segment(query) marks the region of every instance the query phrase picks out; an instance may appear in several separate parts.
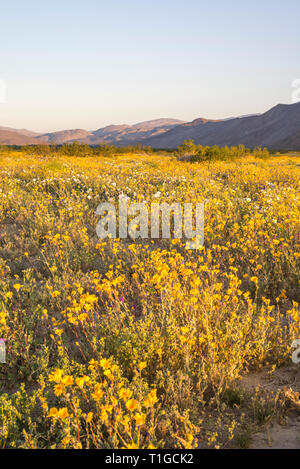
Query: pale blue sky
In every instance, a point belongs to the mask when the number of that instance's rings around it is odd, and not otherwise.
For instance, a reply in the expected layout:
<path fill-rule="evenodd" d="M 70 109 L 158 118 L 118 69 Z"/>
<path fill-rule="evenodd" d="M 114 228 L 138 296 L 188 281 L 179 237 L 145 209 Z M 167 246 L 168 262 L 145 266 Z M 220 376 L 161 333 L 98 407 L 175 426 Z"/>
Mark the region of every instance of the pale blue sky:
<path fill-rule="evenodd" d="M 218 118 L 265 111 L 279 102 L 291 103 L 291 82 L 300 76 L 300 0 L 212 0 L 208 1 L 196 0 L 55 0 L 49 1 L 11 0 L 1 2 L 0 53 L 0 78 L 7 82 L 7 102 L 0 105 L 0 125 L 29 128 L 40 131 L 76 128 L 95 129 L 111 123 L 130 123 L 162 117 L 170 117 L 189 120 L 199 117 Z"/>

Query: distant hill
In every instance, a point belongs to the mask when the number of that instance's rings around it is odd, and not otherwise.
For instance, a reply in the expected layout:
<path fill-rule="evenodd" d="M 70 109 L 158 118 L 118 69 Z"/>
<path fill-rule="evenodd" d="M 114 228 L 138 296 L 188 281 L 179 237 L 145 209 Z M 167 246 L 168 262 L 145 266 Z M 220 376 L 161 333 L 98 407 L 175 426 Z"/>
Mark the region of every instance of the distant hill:
<path fill-rule="evenodd" d="M 0 125 L 0 131 L 4 130 L 5 131 L 15 132 L 19 134 L 31 137 L 35 137 L 40 135 L 40 133 L 27 130 L 28 129 L 17 129 L 6 127 L 1 127 Z"/>
<path fill-rule="evenodd" d="M 25 145 L 34 144 L 38 143 L 38 142 L 35 137 L 31 137 L 24 134 L 20 134 L 19 132 L 11 130 L 4 130 L 0 128 L 0 144 L 5 145 Z"/>
<path fill-rule="evenodd" d="M 144 139 L 157 136 L 185 122 L 175 119 L 162 118 L 162 119 L 153 120 L 142 122 L 132 125 L 112 125 L 101 128 L 94 131 L 89 131 L 81 129 L 73 129 L 41 134 L 36 133 L 25 130 L 10 129 L 6 127 L 0 127 L 0 131 L 10 132 L 15 134 L 15 138 L 11 137 L 8 144 L 14 145 L 19 145 L 31 143 L 42 144 L 40 143 L 55 144 L 62 144 L 76 141 L 93 145 L 103 144 L 128 145 L 140 142 L 142 143 Z M 2 138 L 0 132 L 0 143 L 4 144 L 4 133 Z M 34 137 L 29 141 L 26 137 Z"/>
<path fill-rule="evenodd" d="M 169 119 L 165 118 L 138 123 L 131 126 L 129 125 L 112 125 L 92 131 L 88 131 L 81 129 L 67 130 L 49 133 L 41 134 L 37 136 L 37 140 L 51 144 L 60 144 L 68 142 L 80 142 L 92 145 L 104 144 L 127 145 L 134 144 L 138 142 L 142 142 L 145 138 L 150 138 L 154 136 L 157 136 L 173 128 L 176 126 L 184 123 L 184 121 L 173 119 Z"/>
<path fill-rule="evenodd" d="M 49 133 L 39 135 L 37 138 L 41 143 L 60 144 L 75 141 L 82 141 L 88 138 L 92 134 L 86 130 L 80 129 L 76 129 L 72 130 L 68 130 L 60 131 Z"/>
<path fill-rule="evenodd" d="M 164 118 L 162 119 L 153 120 L 142 122 L 132 125 L 111 125 L 92 132 L 90 136 L 86 139 L 86 143 L 95 144 L 105 143 L 119 145 L 117 146 L 128 145 L 138 143 L 143 143 L 144 140 L 160 135 L 175 127 L 184 123 L 184 121 Z"/>
<path fill-rule="evenodd" d="M 299 143 L 300 139 L 300 103 L 288 105 L 280 104 L 268 111 L 262 114 L 236 118 L 235 119 L 216 121 L 211 121 L 204 119 L 197 119 L 192 122 L 183 124 L 160 135 L 147 140 L 144 143 L 157 148 L 175 148 L 186 139 L 193 139 L 197 144 L 208 145 L 228 146 L 240 144 L 244 144 L 246 147 L 265 146 L 269 148 L 293 150 L 300 149 Z"/>
<path fill-rule="evenodd" d="M 113 144 L 119 146 L 133 145 L 139 143 L 157 148 L 175 148 L 186 139 L 193 139 L 197 144 L 208 145 L 228 146 L 243 144 L 248 147 L 265 146 L 271 149 L 300 150 L 300 103 L 288 105 L 279 104 L 265 113 L 218 120 L 211 120 L 203 118 L 198 118 L 191 122 L 186 122 L 175 119 L 164 118 L 142 122 L 132 125 L 111 125 L 92 131 L 80 129 L 74 129 L 40 134 L 23 129 L 10 129 L 6 127 L 0 127 L 0 144 L 13 145 L 20 145 L 44 143 L 49 144 L 59 144 L 76 141 L 93 145 L 104 144 Z"/>

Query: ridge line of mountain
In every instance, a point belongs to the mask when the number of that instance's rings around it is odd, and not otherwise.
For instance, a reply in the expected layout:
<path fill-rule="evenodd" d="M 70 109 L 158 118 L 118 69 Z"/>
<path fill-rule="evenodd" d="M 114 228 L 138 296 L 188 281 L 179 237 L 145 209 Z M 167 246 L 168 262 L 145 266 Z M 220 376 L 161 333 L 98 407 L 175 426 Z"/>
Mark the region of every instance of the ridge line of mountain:
<path fill-rule="evenodd" d="M 264 113 L 216 120 L 208 119 L 201 117 L 189 122 L 168 118 L 155 119 L 130 125 L 110 125 L 91 131 L 80 129 L 72 129 L 54 132 L 42 133 L 32 132 L 25 129 L 12 129 L 8 127 L 0 127 L 0 144 L 11 145 L 44 144 L 59 144 L 75 142 L 80 142 L 92 145 L 107 144 L 122 146 L 141 144 L 158 148 L 175 148 L 186 139 L 193 139 L 196 144 L 208 145 L 229 146 L 243 144 L 248 147 L 265 146 L 272 149 L 300 150 L 300 103 L 293 104 L 279 104 Z"/>

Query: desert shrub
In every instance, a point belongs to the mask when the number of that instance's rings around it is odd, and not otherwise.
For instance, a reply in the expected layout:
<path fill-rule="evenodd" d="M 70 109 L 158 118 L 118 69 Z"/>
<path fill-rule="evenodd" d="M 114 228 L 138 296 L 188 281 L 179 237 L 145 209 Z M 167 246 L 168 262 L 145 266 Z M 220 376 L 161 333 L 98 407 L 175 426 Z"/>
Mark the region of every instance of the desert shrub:
<path fill-rule="evenodd" d="M 268 159 L 270 156 L 270 154 L 267 148 L 256 147 L 253 151 L 253 154 L 255 158 L 264 159 Z"/>
<path fill-rule="evenodd" d="M 176 154 L 180 158 L 186 159 L 191 162 L 216 161 L 234 160 L 234 159 L 243 157 L 247 156 L 250 152 L 250 150 L 245 148 L 244 145 L 240 145 L 231 147 L 206 146 L 196 145 L 193 140 L 185 140 L 182 145 L 178 146 Z"/>

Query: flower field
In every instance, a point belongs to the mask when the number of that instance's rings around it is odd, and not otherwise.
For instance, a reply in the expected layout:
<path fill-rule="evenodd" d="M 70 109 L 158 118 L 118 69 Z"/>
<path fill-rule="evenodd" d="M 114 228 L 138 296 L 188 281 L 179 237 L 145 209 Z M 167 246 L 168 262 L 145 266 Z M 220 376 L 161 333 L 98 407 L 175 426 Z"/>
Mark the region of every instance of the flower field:
<path fill-rule="evenodd" d="M 291 365 L 292 342 L 300 337 L 299 286 L 299 157 L 277 156 L 262 160 L 249 156 L 238 160 L 195 163 L 177 160 L 174 155 L 146 154 L 119 154 L 100 157 L 38 156 L 14 152 L 0 154 L 0 336 L 6 343 L 6 364 L 0 364 L 0 448 L 221 448 L 246 446 L 253 432 L 268 419 L 285 412 L 285 405 L 280 395 L 262 399 L 257 394 L 244 392 L 241 386 L 243 377 L 259 370 L 272 373 L 276 368 Z M 97 217 L 96 208 L 100 202 L 117 202 L 119 194 L 126 194 L 132 202 L 205 202 L 205 245 L 197 250 L 186 250 L 184 240 L 141 240 L 99 239 L 96 234 Z"/>

